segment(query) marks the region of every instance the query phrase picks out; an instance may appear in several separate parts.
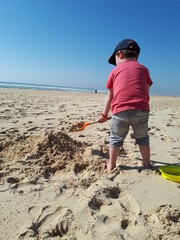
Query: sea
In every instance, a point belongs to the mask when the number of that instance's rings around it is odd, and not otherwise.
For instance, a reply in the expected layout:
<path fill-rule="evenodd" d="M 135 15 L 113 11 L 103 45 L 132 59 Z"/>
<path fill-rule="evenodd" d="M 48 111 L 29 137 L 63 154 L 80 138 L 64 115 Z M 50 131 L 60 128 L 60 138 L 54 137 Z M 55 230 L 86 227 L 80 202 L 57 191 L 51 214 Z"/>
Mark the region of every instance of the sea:
<path fill-rule="evenodd" d="M 49 85 L 37 84 L 27 83 L 9 82 L 0 82 L 0 88 L 4 88 L 19 89 L 27 89 L 42 90 L 61 91 L 78 92 L 90 92 L 107 93 L 107 91 L 106 89 L 102 89 L 82 88 L 73 87 L 61 86 Z"/>

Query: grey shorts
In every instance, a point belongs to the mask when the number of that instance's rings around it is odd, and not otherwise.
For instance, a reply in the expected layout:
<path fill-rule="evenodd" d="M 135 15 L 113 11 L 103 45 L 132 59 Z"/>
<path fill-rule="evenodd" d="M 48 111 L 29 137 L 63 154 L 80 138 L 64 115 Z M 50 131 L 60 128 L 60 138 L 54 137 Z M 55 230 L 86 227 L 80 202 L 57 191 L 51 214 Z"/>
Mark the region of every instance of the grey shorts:
<path fill-rule="evenodd" d="M 148 124 L 149 117 L 149 113 L 148 111 L 140 110 L 134 109 L 136 110 L 127 110 L 119 113 L 112 116 L 111 128 L 110 137 L 110 146 L 113 147 L 118 147 L 123 145 L 124 140 L 128 133 L 130 125 L 131 126 L 134 132 L 134 137 L 137 145 L 149 145 Z"/>

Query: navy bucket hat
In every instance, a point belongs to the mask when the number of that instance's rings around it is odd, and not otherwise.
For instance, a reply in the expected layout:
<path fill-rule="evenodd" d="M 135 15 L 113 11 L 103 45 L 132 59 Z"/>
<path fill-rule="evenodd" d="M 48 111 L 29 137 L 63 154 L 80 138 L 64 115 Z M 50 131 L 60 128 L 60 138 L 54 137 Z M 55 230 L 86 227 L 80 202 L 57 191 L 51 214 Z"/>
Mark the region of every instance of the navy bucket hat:
<path fill-rule="evenodd" d="M 140 47 L 139 46 L 134 40 L 130 39 L 125 39 L 123 40 L 117 44 L 116 48 L 115 48 L 113 53 L 109 59 L 108 62 L 111 64 L 116 65 L 115 57 L 115 53 L 119 50 L 128 49 L 132 51 L 137 52 L 139 56 L 140 51 Z"/>

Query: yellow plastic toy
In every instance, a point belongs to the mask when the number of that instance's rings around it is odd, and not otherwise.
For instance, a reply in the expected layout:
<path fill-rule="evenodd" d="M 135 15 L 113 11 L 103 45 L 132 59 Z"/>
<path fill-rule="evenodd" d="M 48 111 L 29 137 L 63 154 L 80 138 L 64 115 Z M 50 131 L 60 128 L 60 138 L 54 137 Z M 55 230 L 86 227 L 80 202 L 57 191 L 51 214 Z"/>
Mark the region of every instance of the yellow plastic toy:
<path fill-rule="evenodd" d="M 166 179 L 174 182 L 180 182 L 180 167 L 178 166 L 168 165 L 170 166 L 163 166 L 159 167 L 159 171 L 161 172 L 161 176 Z"/>

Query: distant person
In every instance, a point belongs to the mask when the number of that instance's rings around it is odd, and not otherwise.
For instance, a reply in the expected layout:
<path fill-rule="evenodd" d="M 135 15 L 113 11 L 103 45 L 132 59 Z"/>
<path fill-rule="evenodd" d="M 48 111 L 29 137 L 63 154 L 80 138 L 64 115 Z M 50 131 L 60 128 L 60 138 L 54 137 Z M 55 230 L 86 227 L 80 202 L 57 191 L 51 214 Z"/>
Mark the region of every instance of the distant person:
<path fill-rule="evenodd" d="M 95 93 L 97 93 L 97 89 L 95 89 Z"/>
<path fill-rule="evenodd" d="M 112 116 L 110 136 L 110 145 L 109 154 L 110 159 L 107 163 L 107 170 L 113 170 L 116 166 L 116 161 L 121 147 L 128 133 L 130 125 L 134 131 L 133 135 L 136 142 L 139 146 L 143 161 L 142 166 L 146 168 L 152 167 L 150 161 L 150 150 L 148 130 L 149 108 L 149 90 L 152 83 L 148 69 L 138 62 L 137 61 L 140 52 L 140 48 L 134 40 L 126 39 L 118 43 L 108 62 L 116 66 L 110 73 L 106 86 L 108 91 L 103 112 L 99 119 L 100 124 L 106 121 L 111 107 Z"/>

